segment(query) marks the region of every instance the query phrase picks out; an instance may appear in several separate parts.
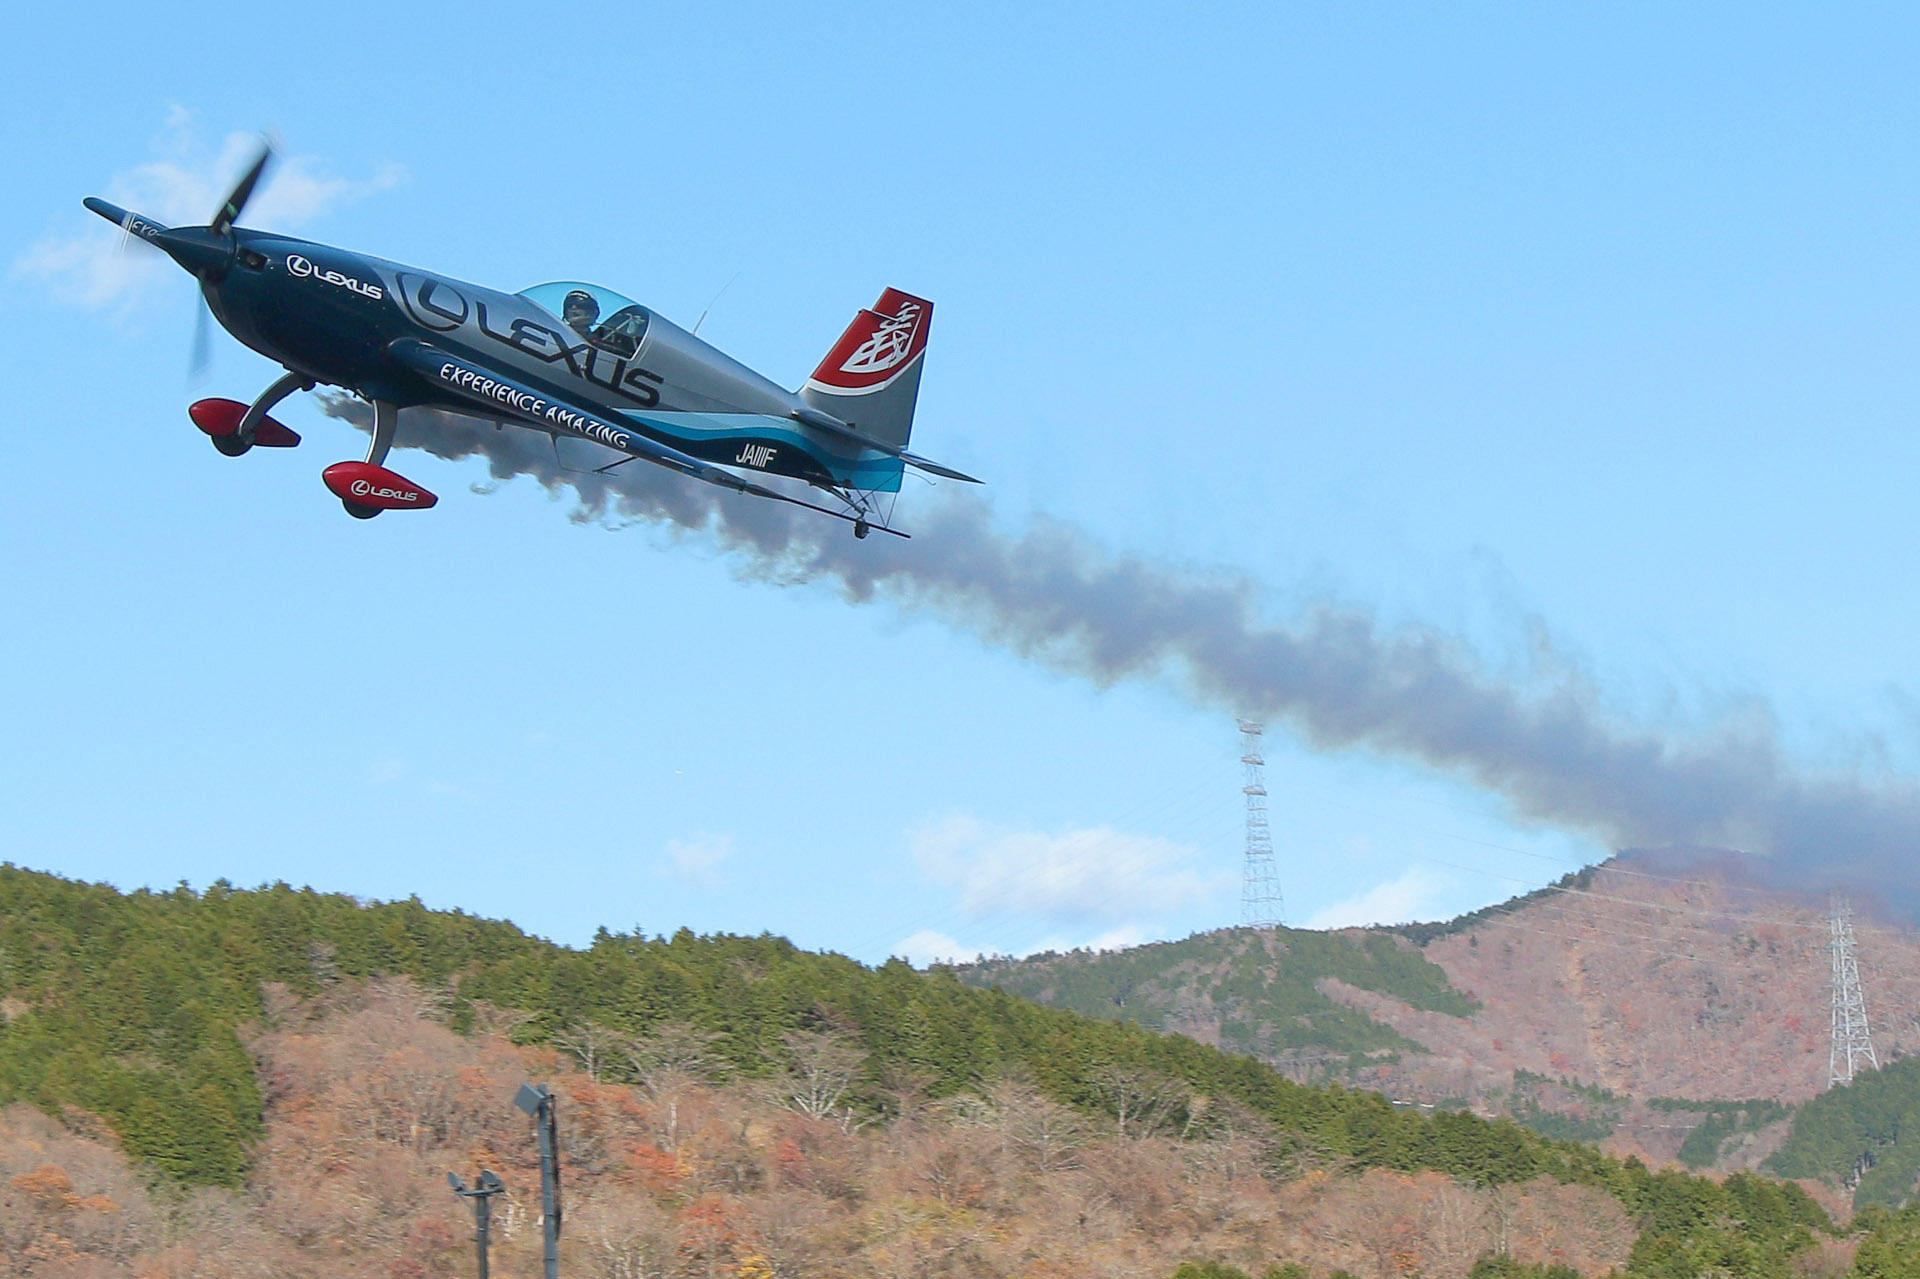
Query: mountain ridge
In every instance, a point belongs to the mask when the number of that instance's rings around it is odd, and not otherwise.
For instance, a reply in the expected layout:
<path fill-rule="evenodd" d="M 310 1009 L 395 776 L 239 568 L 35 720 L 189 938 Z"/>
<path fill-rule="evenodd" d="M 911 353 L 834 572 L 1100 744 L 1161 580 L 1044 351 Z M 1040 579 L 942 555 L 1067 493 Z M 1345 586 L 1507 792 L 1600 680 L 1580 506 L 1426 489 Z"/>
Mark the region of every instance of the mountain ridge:
<path fill-rule="evenodd" d="M 1083 1007 L 1123 976 L 1133 997 L 1104 1012 L 1252 1052 L 1297 1080 L 1335 1080 L 1381 1091 L 1403 1105 L 1509 1115 L 1556 1135 L 1578 1132 L 1623 1155 L 1730 1171 L 1760 1167 L 1788 1138 L 1788 1113 L 1828 1089 L 1829 925 L 1825 899 L 1768 885 L 1737 853 L 1690 849 L 1627 853 L 1569 874 L 1551 885 L 1446 921 L 1321 932 L 1275 929 L 1262 948 L 1251 929 L 1227 929 L 1123 952 L 1072 952 L 954 966 L 961 981 L 1003 987 L 1043 1002 Z M 1920 932 L 1903 923 L 1863 916 L 1857 928 L 1859 960 L 1879 1059 L 1888 1064 L 1919 1052 Z M 1395 943 L 1409 952 L 1401 966 L 1423 973 L 1420 991 L 1327 961 L 1327 947 L 1340 938 L 1354 957 Z M 1332 1013 L 1258 997 L 1263 987 L 1312 990 Z M 1226 955 L 1224 972 L 1164 961 L 1195 954 Z M 1285 1036 L 1263 1039 L 1260 1022 L 1276 1013 L 1294 1018 Z M 1431 983 L 1436 974 L 1469 1009 L 1450 1005 Z"/>
<path fill-rule="evenodd" d="M 1318 931 L 1223 929 L 1120 951 L 1049 953 L 1018 959 L 999 957 L 950 966 L 968 984 L 997 985 L 1049 1004 L 1181 1030 L 1255 1054 L 1282 1068 L 1311 1055 L 1325 1074 L 1379 1087 L 1409 1102 L 1468 1098 L 1519 1070 L 1607 1089 L 1632 1098 L 1807 1100 L 1825 1089 L 1829 968 L 1826 906 L 1803 894 L 1752 887 L 1732 862 L 1714 863 L 1695 852 L 1686 877 L 1641 870 L 1654 856 L 1635 852 L 1568 874 L 1551 885 L 1443 922 Z M 1920 1051 L 1920 986 L 1920 930 L 1877 922 L 1860 928 L 1858 949 L 1877 1045 L 1886 1060 Z M 1276 1007 L 1256 992 L 1262 986 L 1312 987 L 1330 1006 L 1360 1015 L 1386 1035 L 1327 1014 L 1346 1036 L 1317 1036 L 1310 1022 L 1319 1007 Z M 1399 970 L 1420 975 L 1417 989 L 1387 975 L 1379 957 L 1396 938 L 1407 953 Z M 1267 1045 L 1247 1018 L 1278 1013 L 1299 1025 Z M 1124 985 L 1134 1001 L 1102 1011 L 1094 1006 Z M 1196 972 L 1192 963 L 1203 956 L 1246 971 Z M 1401 1059 L 1368 1066 L 1365 1054 L 1395 1055 Z M 1333 938 L 1349 942 L 1343 962 Z"/>

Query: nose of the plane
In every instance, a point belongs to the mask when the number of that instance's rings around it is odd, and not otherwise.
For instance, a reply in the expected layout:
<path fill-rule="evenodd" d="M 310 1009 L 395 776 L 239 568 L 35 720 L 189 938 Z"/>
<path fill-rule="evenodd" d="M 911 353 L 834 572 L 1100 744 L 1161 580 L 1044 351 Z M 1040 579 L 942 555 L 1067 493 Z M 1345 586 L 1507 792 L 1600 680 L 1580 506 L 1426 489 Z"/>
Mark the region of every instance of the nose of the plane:
<path fill-rule="evenodd" d="M 207 228 L 178 228 L 157 233 L 150 241 L 164 250 L 182 267 L 203 280 L 216 280 L 225 275 L 234 258 L 236 246 L 232 236 L 218 234 Z"/>

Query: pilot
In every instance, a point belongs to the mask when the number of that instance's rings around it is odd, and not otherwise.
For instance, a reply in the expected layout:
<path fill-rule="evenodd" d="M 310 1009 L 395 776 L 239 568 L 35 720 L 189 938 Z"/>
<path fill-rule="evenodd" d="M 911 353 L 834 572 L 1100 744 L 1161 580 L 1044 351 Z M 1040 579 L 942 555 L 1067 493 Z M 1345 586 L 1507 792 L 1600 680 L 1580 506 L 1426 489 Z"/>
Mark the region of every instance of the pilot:
<path fill-rule="evenodd" d="M 575 289 L 569 292 L 564 299 L 562 316 L 565 322 L 583 337 L 590 337 L 599 315 L 599 304 L 586 290 Z"/>

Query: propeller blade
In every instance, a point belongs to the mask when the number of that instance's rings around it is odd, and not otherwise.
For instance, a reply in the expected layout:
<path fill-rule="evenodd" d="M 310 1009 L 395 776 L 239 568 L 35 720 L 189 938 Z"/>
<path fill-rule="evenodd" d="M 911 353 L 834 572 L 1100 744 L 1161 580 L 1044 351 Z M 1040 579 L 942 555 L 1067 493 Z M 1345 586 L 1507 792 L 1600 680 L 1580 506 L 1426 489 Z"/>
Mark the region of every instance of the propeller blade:
<path fill-rule="evenodd" d="M 210 308 L 202 294 L 197 309 L 189 366 L 190 379 L 195 382 L 203 380 L 211 362 Z"/>
<path fill-rule="evenodd" d="M 228 232 L 250 199 L 273 154 L 271 143 L 263 141 L 261 151 L 252 166 L 230 194 L 209 225 L 209 229 L 216 234 L 224 234 Z"/>

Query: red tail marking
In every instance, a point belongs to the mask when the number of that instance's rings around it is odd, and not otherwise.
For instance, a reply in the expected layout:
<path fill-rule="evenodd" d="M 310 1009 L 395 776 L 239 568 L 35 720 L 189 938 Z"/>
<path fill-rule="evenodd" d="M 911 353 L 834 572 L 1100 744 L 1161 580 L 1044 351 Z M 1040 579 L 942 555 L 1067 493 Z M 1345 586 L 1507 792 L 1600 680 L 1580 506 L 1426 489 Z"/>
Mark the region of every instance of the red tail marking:
<path fill-rule="evenodd" d="M 904 370 L 926 347 L 933 303 L 890 288 L 885 291 L 872 310 L 862 310 L 812 374 L 811 382 L 829 391 L 862 392 L 880 388 Z"/>

